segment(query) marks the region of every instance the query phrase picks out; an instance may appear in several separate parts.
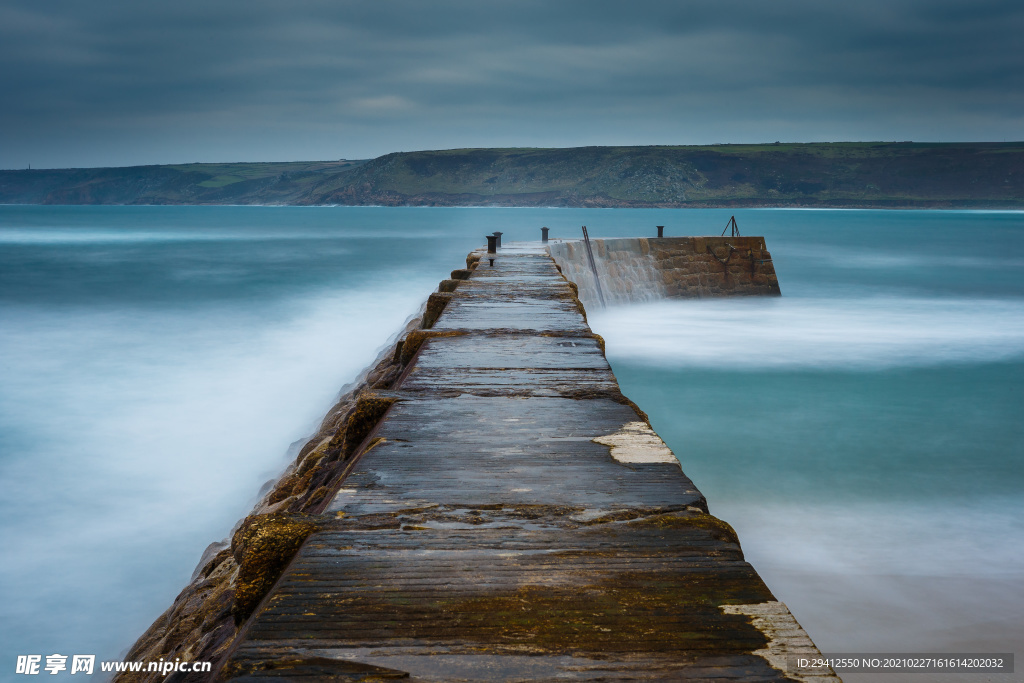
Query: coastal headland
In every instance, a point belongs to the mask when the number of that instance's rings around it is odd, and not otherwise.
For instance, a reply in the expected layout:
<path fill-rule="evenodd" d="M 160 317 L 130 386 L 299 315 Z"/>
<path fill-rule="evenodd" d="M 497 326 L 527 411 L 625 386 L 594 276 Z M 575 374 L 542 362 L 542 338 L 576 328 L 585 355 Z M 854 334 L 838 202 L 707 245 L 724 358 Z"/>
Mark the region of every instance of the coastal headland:
<path fill-rule="evenodd" d="M 194 680 L 543 680 L 838 680 L 831 671 L 795 672 L 789 659 L 819 653 L 809 637 L 746 561 L 733 528 L 709 513 L 708 503 L 652 428 L 643 410 L 623 395 L 604 355 L 604 341 L 588 327 L 579 286 L 564 275 L 583 256 L 574 243 L 551 244 L 562 265 L 539 242 L 475 252 L 430 295 L 423 311 L 329 413 L 286 471 L 224 543 L 210 545 L 187 588 L 130 650 L 126 659 L 213 661 L 213 678 L 174 674 L 175 683 Z M 636 250 L 669 286 L 685 260 L 688 273 L 720 271 L 715 295 L 752 294 L 755 278 L 778 284 L 762 237 L 749 237 L 743 244 L 703 243 L 704 253 L 695 253 L 693 238 L 636 240 Z M 118 681 L 156 681 L 155 674 L 125 674 Z M 612 251 L 605 245 L 596 259 L 607 262 Z"/>
<path fill-rule="evenodd" d="M 686 146 L 461 149 L 392 153 L 370 160 L 270 163 L 204 163 L 113 168 L 0 170 L 0 204 L 101 204 L 156 205 L 183 204 L 589 207 L 678 208 L 745 207 L 890 208 L 1024 208 L 1024 142 L 994 143 L 853 142 Z"/>

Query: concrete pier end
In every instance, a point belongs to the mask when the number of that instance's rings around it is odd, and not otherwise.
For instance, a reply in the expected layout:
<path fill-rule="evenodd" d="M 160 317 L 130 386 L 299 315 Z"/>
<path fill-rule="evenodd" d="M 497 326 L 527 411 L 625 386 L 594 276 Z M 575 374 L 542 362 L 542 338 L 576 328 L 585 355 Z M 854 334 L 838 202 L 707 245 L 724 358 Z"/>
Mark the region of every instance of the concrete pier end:
<path fill-rule="evenodd" d="M 610 303 L 636 302 L 660 298 L 710 298 L 736 296 L 777 296 L 781 293 L 773 262 L 762 236 L 663 237 L 657 238 L 628 238 L 592 239 L 591 243 L 603 297 Z M 582 240 L 563 240 L 548 244 L 549 252 L 567 278 L 578 285 L 582 302 L 588 306 L 597 305 L 600 299 L 592 269 L 588 262 Z"/>

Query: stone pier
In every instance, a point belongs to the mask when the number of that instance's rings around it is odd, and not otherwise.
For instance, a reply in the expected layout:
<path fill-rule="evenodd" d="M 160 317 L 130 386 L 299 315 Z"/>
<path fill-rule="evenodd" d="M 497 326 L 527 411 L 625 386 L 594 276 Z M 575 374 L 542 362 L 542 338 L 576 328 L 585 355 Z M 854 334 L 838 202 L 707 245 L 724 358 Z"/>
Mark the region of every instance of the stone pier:
<path fill-rule="evenodd" d="M 575 286 L 566 280 L 540 243 L 500 248 L 492 267 L 479 252 L 432 296 L 423 328 L 409 334 L 361 400 L 375 402 L 383 415 L 338 452 L 339 475 L 300 499 L 294 486 L 274 500 L 305 505 L 306 539 L 271 589 L 245 619 L 214 670 L 214 680 L 363 681 L 633 681 L 722 680 L 734 681 L 839 680 L 831 673 L 815 677 L 788 672 L 787 657 L 817 655 L 813 642 L 745 560 L 733 528 L 708 513 L 707 503 L 637 406 L 624 397 L 604 356 L 603 341 L 590 330 Z M 314 473 L 332 457 L 327 432 Z"/>

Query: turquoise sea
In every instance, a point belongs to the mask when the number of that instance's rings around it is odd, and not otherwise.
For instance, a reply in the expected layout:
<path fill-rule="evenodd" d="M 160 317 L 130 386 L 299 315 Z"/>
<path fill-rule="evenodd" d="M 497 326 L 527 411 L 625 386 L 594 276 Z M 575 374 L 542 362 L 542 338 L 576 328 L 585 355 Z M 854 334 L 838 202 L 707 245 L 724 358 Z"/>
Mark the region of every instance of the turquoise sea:
<path fill-rule="evenodd" d="M 115 660 L 175 598 L 208 543 L 225 537 L 336 397 L 486 234 L 501 229 L 504 241 L 535 239 L 544 225 L 556 236 L 577 237 L 585 224 L 593 237 L 651 235 L 663 224 L 668 235 L 718 234 L 733 213 L 744 234 L 765 235 L 783 291 L 779 299 L 667 301 L 588 311 L 625 393 L 642 406 L 717 514 L 737 528 L 747 557 L 825 651 L 1014 651 L 1024 639 L 1024 213 L 911 211 L 494 209 L 335 207 L 0 207 L 0 606 L 0 671 L 13 672 L 17 654 L 94 654 Z"/>

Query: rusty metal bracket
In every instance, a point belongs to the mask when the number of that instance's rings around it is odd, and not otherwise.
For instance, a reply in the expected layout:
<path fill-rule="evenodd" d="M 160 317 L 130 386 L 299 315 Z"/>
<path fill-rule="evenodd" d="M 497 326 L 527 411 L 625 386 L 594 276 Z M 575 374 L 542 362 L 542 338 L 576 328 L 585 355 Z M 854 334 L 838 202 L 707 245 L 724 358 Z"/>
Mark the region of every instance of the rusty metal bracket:
<path fill-rule="evenodd" d="M 731 228 L 731 237 L 741 236 L 738 227 L 735 216 L 731 216 L 720 236 L 725 236 L 725 232 Z"/>
<path fill-rule="evenodd" d="M 583 235 L 590 266 L 595 279 L 596 289 L 601 306 L 606 307 L 605 301 L 599 279 L 599 277 L 589 238 L 588 232 L 586 226 L 582 226 Z"/>

